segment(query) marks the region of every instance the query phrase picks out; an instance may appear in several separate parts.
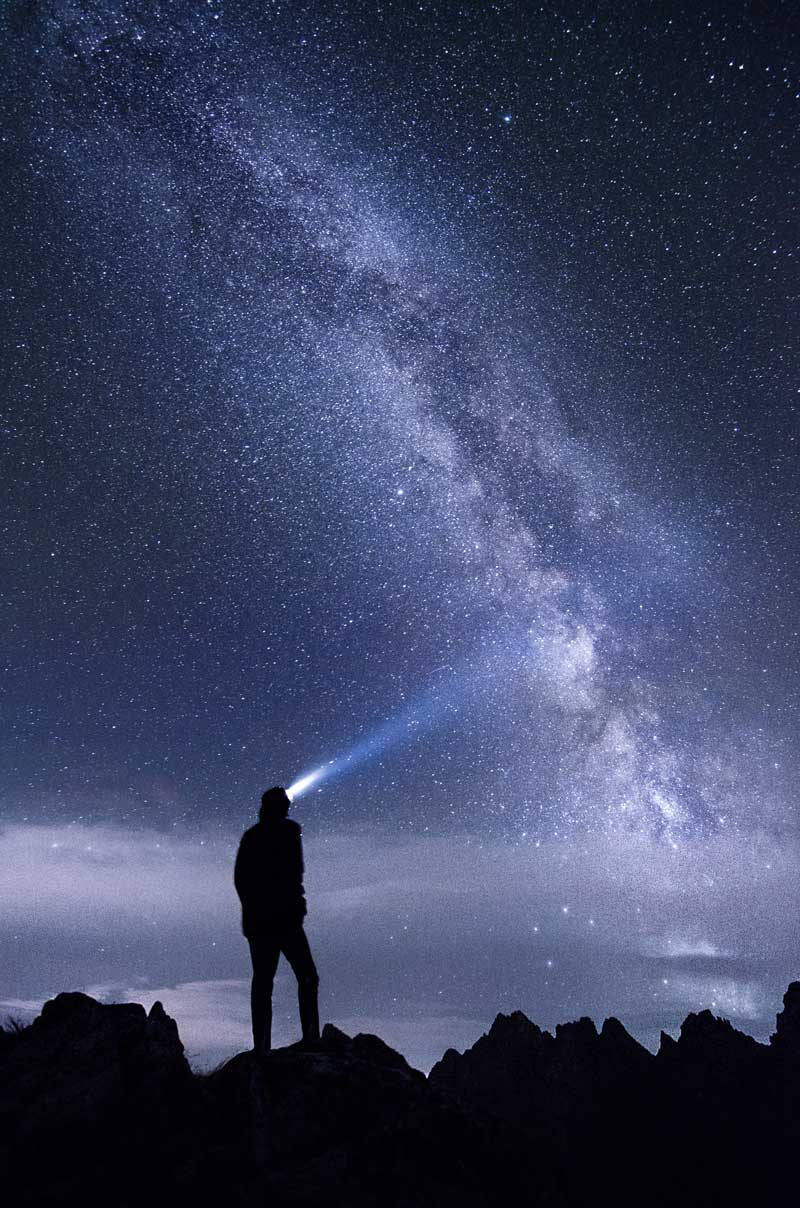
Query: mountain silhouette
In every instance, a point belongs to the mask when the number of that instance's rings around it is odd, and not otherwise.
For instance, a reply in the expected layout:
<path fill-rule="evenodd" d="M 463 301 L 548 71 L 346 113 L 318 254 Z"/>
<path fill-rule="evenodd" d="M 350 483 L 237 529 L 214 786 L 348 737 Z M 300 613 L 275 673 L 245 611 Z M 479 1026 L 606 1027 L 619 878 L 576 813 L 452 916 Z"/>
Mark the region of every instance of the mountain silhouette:
<path fill-rule="evenodd" d="M 41 1205 L 217 1202 L 236 1205 L 351 1206 L 477 1206 L 522 1204 L 550 1208 L 595 1204 L 676 1206 L 777 1204 L 785 1200 L 795 1180 L 800 1124 L 800 981 L 790 984 L 770 1044 L 761 1044 L 706 1010 L 686 1017 L 677 1040 L 663 1034 L 656 1055 L 639 1045 L 614 1018 L 599 1029 L 587 1018 L 544 1032 L 520 1012 L 497 1016 L 489 1031 L 462 1055 L 449 1049 L 426 1077 L 375 1035 L 348 1036 L 328 1023 L 317 1047 L 289 1046 L 259 1059 L 242 1052 L 210 1074 L 194 1074 L 187 1063 L 176 1025 L 157 1002 L 148 1014 L 140 1004 L 102 1004 L 81 993 L 65 993 L 48 1002 L 30 1027 L 0 1029 L 0 1167 L 17 1204 Z"/>

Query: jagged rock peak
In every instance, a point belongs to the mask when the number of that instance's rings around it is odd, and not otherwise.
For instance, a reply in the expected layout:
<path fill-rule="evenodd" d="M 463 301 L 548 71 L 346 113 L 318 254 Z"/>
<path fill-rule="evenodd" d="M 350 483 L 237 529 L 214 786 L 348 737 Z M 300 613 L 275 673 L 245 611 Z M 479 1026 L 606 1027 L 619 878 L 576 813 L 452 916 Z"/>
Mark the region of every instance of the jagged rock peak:
<path fill-rule="evenodd" d="M 660 1048 L 657 1055 L 662 1064 L 671 1059 L 679 1060 L 700 1058 L 705 1059 L 749 1059 L 757 1055 L 763 1048 L 752 1036 L 735 1028 L 728 1019 L 714 1015 L 709 1009 L 698 1012 L 689 1013 L 681 1025 L 677 1041 L 662 1031 Z"/>
<path fill-rule="evenodd" d="M 776 1031 L 770 1038 L 770 1044 L 784 1053 L 800 1056 L 800 981 L 792 981 L 783 996 L 783 1010 L 776 1015 Z"/>
<path fill-rule="evenodd" d="M 488 1031 L 482 1034 L 475 1043 L 462 1054 L 450 1047 L 432 1068 L 429 1077 L 433 1082 L 448 1078 L 451 1073 L 461 1069 L 462 1062 L 470 1063 L 474 1061 L 493 1063 L 498 1056 L 502 1062 L 517 1061 L 526 1055 L 535 1058 L 545 1046 L 553 1044 L 553 1036 L 535 1025 L 522 1011 L 515 1011 L 509 1014 L 498 1013 Z"/>
<path fill-rule="evenodd" d="M 167 1014 L 160 1001 L 155 1001 L 148 1014 L 142 1004 L 133 1002 L 117 1003 L 102 1003 L 82 992 L 63 992 L 44 1003 L 40 1014 L 33 1022 L 31 1029 L 33 1035 L 49 1035 L 57 1032 L 68 1034 L 75 1032 L 88 1035 L 115 1036 L 118 1042 L 128 1045 L 142 1043 L 160 1051 L 162 1056 L 183 1059 L 183 1048 L 175 1020 Z"/>
<path fill-rule="evenodd" d="M 607 1017 L 603 1023 L 600 1032 L 601 1037 L 608 1041 L 615 1042 L 620 1042 L 628 1045 L 633 1044 L 647 1052 L 630 1034 L 618 1018 L 614 1017 Z"/>
<path fill-rule="evenodd" d="M 333 1024 L 327 1023 L 322 1030 L 321 1043 L 324 1050 L 342 1056 L 371 1063 L 389 1069 L 398 1070 L 413 1076 L 424 1077 L 420 1072 L 413 1069 L 402 1055 L 393 1049 L 375 1034 L 361 1033 L 352 1038 Z"/>
<path fill-rule="evenodd" d="M 728 1019 L 716 1016 L 710 1010 L 706 1009 L 697 1013 L 690 1013 L 681 1025 L 679 1043 L 696 1042 L 704 1043 L 716 1040 L 748 1047 L 757 1046 L 757 1042 L 750 1036 L 736 1029 Z"/>
<path fill-rule="evenodd" d="M 604 1022 L 600 1031 L 600 1042 L 608 1058 L 624 1061 L 639 1069 L 643 1069 L 649 1066 L 655 1059 L 654 1055 L 628 1032 L 622 1023 L 615 1017 L 609 1017 Z"/>
<path fill-rule="evenodd" d="M 680 1027 L 680 1039 L 695 1036 L 712 1035 L 718 1032 L 731 1032 L 733 1028 L 729 1020 L 716 1016 L 708 1008 L 698 1012 L 692 1012 L 687 1015 Z"/>
<path fill-rule="evenodd" d="M 529 1040 L 541 1038 L 546 1033 L 534 1023 L 521 1011 L 517 1010 L 507 1014 L 499 1013 L 495 1018 L 488 1032 L 482 1036 L 480 1040 L 490 1039 L 494 1041 L 507 1042 L 511 1040 Z"/>
<path fill-rule="evenodd" d="M 590 1044 L 597 1040 L 598 1034 L 596 1026 L 591 1018 L 584 1016 L 577 1020 L 556 1025 L 555 1036 L 557 1042 L 581 1045 Z"/>
<path fill-rule="evenodd" d="M 319 1044 L 289 1046 L 261 1058 L 244 1051 L 208 1075 L 191 1075 L 173 1022 L 158 1003 L 147 1014 L 138 1003 L 102 1004 L 82 994 L 62 994 L 49 1002 L 33 1026 L 0 1030 L 0 1168 L 25 1189 L 26 1204 L 103 1204 L 114 1186 L 120 1205 L 223 1202 L 235 1208 L 267 1203 L 293 1208 L 384 1205 L 388 1208 L 492 1208 L 497 1204 L 535 1204 L 540 1208 L 610 1201 L 622 1208 L 638 1208 L 656 1170 L 661 1208 L 705 1208 L 709 1204 L 782 1203 L 794 1177 L 800 1130 L 800 1083 L 795 1045 L 800 1027 L 799 981 L 788 988 L 772 1046 L 759 1044 L 707 1010 L 687 1017 L 678 1041 L 665 1036 L 655 1059 L 612 1017 L 599 1029 L 587 1017 L 558 1027 L 555 1036 L 538 1028 L 521 1012 L 498 1016 L 488 1031 L 463 1056 L 449 1050 L 427 1080 L 376 1035 L 350 1036 L 328 1024 Z"/>

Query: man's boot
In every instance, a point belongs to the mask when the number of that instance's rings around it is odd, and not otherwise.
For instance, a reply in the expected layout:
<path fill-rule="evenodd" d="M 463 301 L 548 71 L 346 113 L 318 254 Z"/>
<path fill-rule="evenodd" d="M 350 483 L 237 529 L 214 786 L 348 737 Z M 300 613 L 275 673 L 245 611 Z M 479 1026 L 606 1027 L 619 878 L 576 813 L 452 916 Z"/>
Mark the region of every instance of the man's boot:
<path fill-rule="evenodd" d="M 257 1001 L 254 994 L 251 998 L 251 1010 L 253 1037 L 253 1052 L 258 1056 L 268 1053 L 271 1048 L 272 1002 L 264 1002 L 260 994 Z"/>

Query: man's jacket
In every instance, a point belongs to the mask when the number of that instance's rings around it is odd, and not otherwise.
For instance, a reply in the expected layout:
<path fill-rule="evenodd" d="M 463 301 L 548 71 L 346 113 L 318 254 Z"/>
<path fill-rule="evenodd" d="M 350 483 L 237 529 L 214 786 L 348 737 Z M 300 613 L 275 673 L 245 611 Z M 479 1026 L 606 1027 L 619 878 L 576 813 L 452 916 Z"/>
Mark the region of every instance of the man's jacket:
<path fill-rule="evenodd" d="M 301 926 L 307 910 L 303 884 L 304 869 L 300 825 L 293 820 L 283 819 L 276 822 L 259 822 L 245 832 L 241 840 L 235 864 L 234 882 L 242 907 L 242 930 L 246 937 L 281 931 Z"/>

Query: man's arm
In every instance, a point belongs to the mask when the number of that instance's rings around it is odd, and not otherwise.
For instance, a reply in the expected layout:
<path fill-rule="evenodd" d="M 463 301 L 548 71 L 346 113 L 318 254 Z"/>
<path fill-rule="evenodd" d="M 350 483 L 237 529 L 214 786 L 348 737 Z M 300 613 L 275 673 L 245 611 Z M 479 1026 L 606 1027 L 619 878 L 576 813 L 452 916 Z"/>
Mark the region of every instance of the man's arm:
<path fill-rule="evenodd" d="M 290 820 L 291 832 L 291 841 L 287 846 L 287 871 L 292 879 L 302 883 L 304 872 L 304 864 L 302 842 L 302 833 L 300 825 L 295 820 Z"/>
<path fill-rule="evenodd" d="M 247 850 L 248 846 L 246 841 L 247 835 L 245 834 L 240 842 L 235 862 L 234 873 L 234 882 L 235 888 L 240 900 L 243 900 L 247 887 L 249 879 L 249 862 Z"/>

